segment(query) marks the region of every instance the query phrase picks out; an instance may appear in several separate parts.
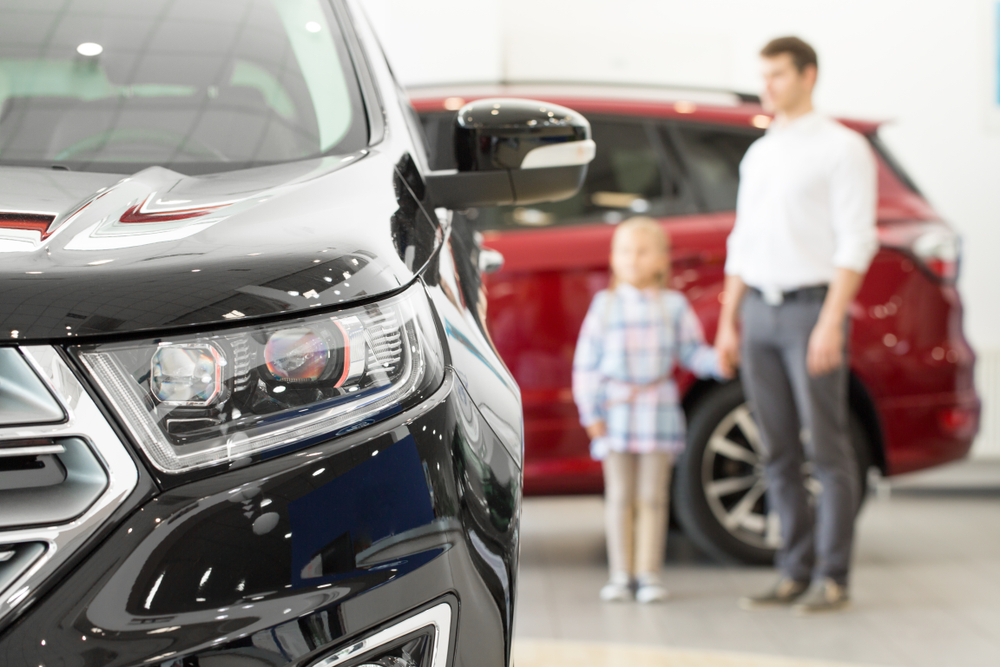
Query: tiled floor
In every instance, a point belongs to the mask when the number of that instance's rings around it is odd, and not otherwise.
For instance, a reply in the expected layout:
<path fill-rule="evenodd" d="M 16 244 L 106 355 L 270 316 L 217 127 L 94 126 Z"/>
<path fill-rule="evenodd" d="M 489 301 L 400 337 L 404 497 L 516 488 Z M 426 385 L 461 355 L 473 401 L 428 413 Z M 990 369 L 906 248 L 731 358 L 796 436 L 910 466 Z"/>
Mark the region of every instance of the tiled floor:
<path fill-rule="evenodd" d="M 813 661 L 905 667 L 1000 667 L 1000 462 L 968 462 L 935 472 L 882 484 L 868 502 L 860 520 L 852 590 L 853 610 L 833 616 L 795 618 L 783 610 L 749 613 L 736 609 L 737 596 L 769 586 L 775 576 L 768 568 L 724 567 L 703 559 L 681 534 L 671 533 L 665 577 L 673 598 L 659 606 L 599 603 L 596 593 L 606 578 L 601 498 L 595 497 L 527 499 L 524 507 L 516 643 L 517 667 L 572 665 L 749 665 L 811 665 Z M 583 663 L 570 658 L 588 648 L 550 641 L 590 643 L 590 657 Z M 650 651 L 657 646 L 668 649 L 655 661 Z M 644 651 L 642 660 L 621 647 Z M 593 643 L 616 645 L 595 650 Z"/>

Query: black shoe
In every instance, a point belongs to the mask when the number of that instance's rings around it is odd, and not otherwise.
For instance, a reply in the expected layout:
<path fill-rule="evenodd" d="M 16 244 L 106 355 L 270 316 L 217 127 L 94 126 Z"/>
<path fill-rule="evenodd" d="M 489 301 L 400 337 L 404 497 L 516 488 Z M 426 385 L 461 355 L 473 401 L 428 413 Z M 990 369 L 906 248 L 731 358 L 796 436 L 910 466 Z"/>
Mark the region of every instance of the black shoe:
<path fill-rule="evenodd" d="M 837 583 L 833 579 L 826 578 L 815 583 L 807 595 L 799 602 L 793 606 L 793 613 L 800 616 L 817 613 L 839 611 L 849 607 L 850 601 L 846 587 Z"/>
<path fill-rule="evenodd" d="M 739 605 L 742 609 L 749 611 L 791 605 L 809 589 L 809 583 L 782 577 L 768 592 L 754 596 L 748 596 L 740 598 Z"/>

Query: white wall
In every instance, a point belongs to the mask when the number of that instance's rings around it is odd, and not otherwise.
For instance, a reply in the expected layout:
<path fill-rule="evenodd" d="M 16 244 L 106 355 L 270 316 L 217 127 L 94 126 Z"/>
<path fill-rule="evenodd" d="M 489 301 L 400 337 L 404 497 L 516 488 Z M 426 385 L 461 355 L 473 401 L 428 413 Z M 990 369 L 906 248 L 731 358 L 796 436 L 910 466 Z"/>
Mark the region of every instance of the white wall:
<path fill-rule="evenodd" d="M 1000 364 L 1000 130 L 1000 109 L 989 109 L 995 97 L 997 4 L 990 0 L 755 0 L 574 0 L 570 3 L 520 0 L 365 0 L 399 76 L 408 84 L 437 82 L 544 79 L 656 82 L 757 90 L 757 52 L 771 37 L 796 33 L 819 51 L 821 72 L 816 105 L 831 114 L 891 120 L 881 135 L 940 213 L 960 231 L 966 244 L 961 287 L 966 305 L 966 331 L 986 366 Z M 1000 428 L 990 430 L 976 447 L 980 454 L 1000 453 Z M 996 392 L 986 391 L 987 410 L 1000 410 L 1000 383 Z"/>
<path fill-rule="evenodd" d="M 496 81 L 501 78 L 502 42 L 504 32 L 498 20 L 502 6 L 507 12 L 512 11 L 503 0 L 361 0 L 387 54 L 394 71 L 404 85 L 445 82 Z"/>

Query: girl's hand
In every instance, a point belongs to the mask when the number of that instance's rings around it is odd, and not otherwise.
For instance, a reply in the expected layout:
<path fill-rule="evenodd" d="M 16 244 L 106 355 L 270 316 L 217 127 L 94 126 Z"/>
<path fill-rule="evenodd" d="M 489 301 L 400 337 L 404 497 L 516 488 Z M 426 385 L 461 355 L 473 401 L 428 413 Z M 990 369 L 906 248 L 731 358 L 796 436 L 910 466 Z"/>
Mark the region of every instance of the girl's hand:
<path fill-rule="evenodd" d="M 592 440 L 603 437 L 607 434 L 606 425 L 604 421 L 598 421 L 586 427 L 586 431 L 590 439 Z"/>

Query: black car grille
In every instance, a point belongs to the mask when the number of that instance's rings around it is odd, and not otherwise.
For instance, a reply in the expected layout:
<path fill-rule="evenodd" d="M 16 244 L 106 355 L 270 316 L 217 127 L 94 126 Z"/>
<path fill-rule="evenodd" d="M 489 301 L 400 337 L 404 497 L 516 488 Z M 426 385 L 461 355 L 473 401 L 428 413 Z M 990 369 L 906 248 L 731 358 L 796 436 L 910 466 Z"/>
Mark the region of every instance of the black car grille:
<path fill-rule="evenodd" d="M 53 347 L 0 348 L 0 622 L 15 609 L 22 609 L 31 603 L 40 584 L 66 557 L 81 547 L 136 485 L 139 472 L 127 451 L 64 360 Z"/>

